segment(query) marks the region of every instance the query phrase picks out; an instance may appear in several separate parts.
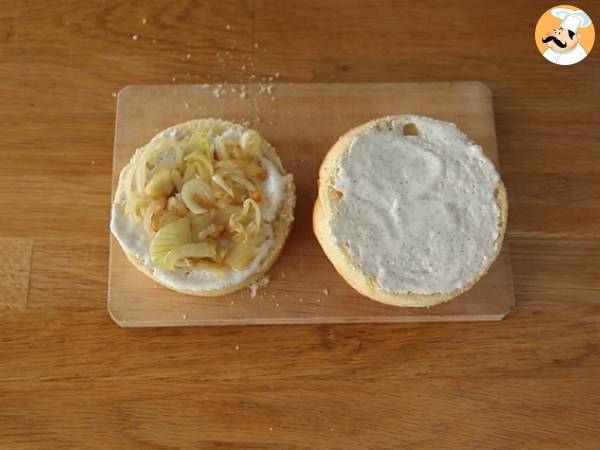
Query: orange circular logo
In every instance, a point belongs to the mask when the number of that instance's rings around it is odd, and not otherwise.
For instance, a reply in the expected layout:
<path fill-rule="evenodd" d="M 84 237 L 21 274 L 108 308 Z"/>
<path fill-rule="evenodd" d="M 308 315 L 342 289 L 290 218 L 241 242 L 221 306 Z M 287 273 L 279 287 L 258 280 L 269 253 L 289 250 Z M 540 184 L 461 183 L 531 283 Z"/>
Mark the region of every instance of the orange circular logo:
<path fill-rule="evenodd" d="M 535 32 L 535 42 L 540 53 L 549 61 L 558 65 L 570 65 L 575 64 L 585 59 L 592 49 L 595 38 L 595 30 L 591 19 L 582 9 L 569 5 L 560 5 L 547 10 L 538 20 Z"/>

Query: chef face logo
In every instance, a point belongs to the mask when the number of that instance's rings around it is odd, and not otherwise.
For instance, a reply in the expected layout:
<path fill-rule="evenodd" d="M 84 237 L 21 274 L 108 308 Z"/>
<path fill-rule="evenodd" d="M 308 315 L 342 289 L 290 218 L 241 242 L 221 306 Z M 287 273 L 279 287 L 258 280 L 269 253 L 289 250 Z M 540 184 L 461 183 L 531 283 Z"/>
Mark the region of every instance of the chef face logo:
<path fill-rule="evenodd" d="M 570 65 L 575 64 L 586 58 L 593 46 L 595 35 L 594 27 L 590 18 L 583 10 L 569 5 L 560 5 L 545 12 L 539 20 L 535 32 L 536 45 L 541 54 L 550 62 L 560 65 Z"/>
<path fill-rule="evenodd" d="M 566 30 L 562 28 L 557 28 L 550 31 L 541 41 L 554 51 L 560 53 L 564 52 L 568 52 L 573 49 L 581 38 L 581 34 L 576 34 L 571 30 Z"/>

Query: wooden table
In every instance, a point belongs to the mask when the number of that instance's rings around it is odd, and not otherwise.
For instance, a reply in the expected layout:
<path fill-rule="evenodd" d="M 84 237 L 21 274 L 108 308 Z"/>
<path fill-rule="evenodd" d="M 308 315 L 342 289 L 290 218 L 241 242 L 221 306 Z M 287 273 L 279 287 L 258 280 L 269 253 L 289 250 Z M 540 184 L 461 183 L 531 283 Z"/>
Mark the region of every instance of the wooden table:
<path fill-rule="evenodd" d="M 0 227 L 0 449 L 128 449 L 223 448 L 253 449 L 526 448 L 538 449 L 599 448 L 600 435 L 600 48 L 577 66 L 555 67 L 539 56 L 533 41 L 533 26 L 549 2 L 416 2 L 276 1 L 243 0 L 230 2 L 174 2 L 168 5 L 146 2 L 3 2 L 0 8 L 0 200 L 3 212 Z M 508 237 L 511 249 L 518 308 L 503 322 L 366 325 L 139 329 L 119 329 L 106 313 L 108 229 L 115 93 L 126 84 L 253 82 L 276 75 L 284 82 L 483 80 L 494 93 L 500 159 L 511 206 Z M 600 5 L 590 0 L 576 3 L 600 22 Z"/>

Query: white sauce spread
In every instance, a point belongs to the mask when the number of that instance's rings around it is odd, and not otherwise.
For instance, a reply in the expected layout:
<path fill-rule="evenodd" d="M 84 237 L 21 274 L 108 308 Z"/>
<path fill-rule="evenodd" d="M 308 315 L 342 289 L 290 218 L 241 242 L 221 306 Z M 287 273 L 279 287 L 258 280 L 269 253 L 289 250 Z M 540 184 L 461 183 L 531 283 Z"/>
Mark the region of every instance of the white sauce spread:
<path fill-rule="evenodd" d="M 375 279 L 380 288 L 393 293 L 417 293 L 422 294 L 447 293 L 466 286 L 485 270 L 495 256 L 500 229 L 500 211 L 494 194 L 500 180 L 493 164 L 482 152 L 481 146 L 474 144 L 453 124 L 428 118 L 411 116 L 395 119 L 391 130 L 383 125 L 371 128 L 354 137 L 348 152 L 343 156 L 333 188 L 343 194 L 331 223 L 332 233 L 337 245 L 344 246 L 355 265 L 367 276 Z M 403 135 L 403 127 L 411 122 L 419 129 L 419 136 Z"/>
<path fill-rule="evenodd" d="M 244 271 L 238 272 L 228 268 L 219 273 L 194 269 L 184 269 L 171 272 L 163 270 L 152 264 L 149 252 L 150 240 L 142 224 L 137 222 L 131 215 L 125 214 L 123 205 L 117 201 L 112 205 L 110 229 L 112 233 L 126 252 L 135 256 L 141 260 L 147 270 L 161 283 L 171 288 L 196 292 L 221 289 L 241 282 L 255 272 L 273 244 L 273 235 L 271 227 L 267 224 L 263 225 L 267 238 L 261 246 L 257 255 L 251 263 Z M 268 174 L 262 184 L 264 201 L 261 211 L 265 220 L 270 221 L 274 219 L 284 195 L 285 185 L 285 178 L 270 160 L 263 158 L 262 163 Z"/>

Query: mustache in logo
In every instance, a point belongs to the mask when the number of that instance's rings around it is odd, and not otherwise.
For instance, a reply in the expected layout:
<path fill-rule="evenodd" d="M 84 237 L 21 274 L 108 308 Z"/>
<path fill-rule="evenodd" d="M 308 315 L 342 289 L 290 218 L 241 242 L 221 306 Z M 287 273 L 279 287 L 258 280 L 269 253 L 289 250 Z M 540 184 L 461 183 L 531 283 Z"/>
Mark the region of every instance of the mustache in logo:
<path fill-rule="evenodd" d="M 557 46 L 561 48 L 565 48 L 567 45 L 567 44 L 562 42 L 557 38 L 554 36 L 547 36 L 547 37 L 542 39 L 543 44 L 544 43 L 547 43 L 551 41 L 553 41 Z"/>

